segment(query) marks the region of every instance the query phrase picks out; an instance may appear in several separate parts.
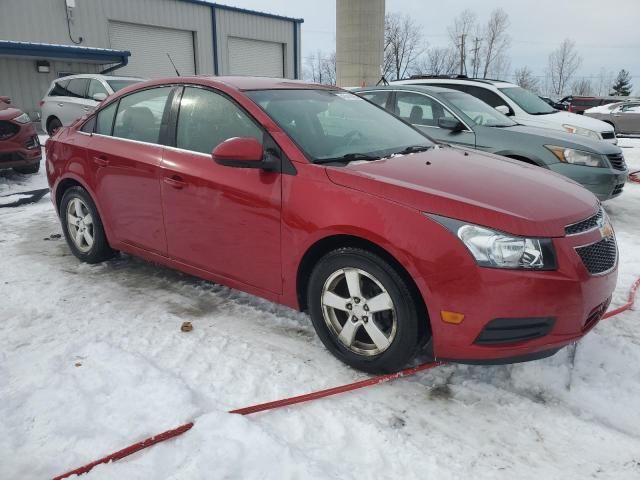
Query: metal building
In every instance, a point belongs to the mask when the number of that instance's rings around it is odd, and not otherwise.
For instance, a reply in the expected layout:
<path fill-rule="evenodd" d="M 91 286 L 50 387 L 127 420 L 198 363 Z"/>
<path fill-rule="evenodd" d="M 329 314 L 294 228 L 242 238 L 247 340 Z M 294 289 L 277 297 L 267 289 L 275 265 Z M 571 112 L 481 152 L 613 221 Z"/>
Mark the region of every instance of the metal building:
<path fill-rule="evenodd" d="M 0 0 L 0 95 L 10 96 L 14 104 L 33 115 L 38 111 L 38 105 L 52 79 L 74 73 L 96 73 L 108 70 L 114 74 L 156 78 L 175 75 L 168 54 L 181 74 L 251 75 L 298 78 L 301 72 L 301 25 L 303 20 L 233 7 L 200 0 Z"/>

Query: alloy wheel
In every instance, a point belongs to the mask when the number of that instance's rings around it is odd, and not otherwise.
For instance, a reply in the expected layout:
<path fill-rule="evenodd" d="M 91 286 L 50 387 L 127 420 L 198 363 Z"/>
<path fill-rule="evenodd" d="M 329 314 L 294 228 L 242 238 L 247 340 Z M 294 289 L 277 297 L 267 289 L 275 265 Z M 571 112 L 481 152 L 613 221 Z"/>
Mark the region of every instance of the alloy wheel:
<path fill-rule="evenodd" d="M 93 246 L 95 237 L 93 218 L 86 204 L 81 199 L 77 197 L 68 202 L 67 209 L 67 223 L 70 236 L 75 246 L 83 253 L 90 251 Z"/>

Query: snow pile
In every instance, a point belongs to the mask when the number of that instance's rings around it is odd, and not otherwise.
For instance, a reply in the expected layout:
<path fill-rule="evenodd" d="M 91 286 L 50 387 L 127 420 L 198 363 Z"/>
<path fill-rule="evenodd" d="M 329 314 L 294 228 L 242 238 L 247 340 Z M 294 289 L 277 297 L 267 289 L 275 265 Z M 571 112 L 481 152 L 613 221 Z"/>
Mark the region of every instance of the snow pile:
<path fill-rule="evenodd" d="M 578 345 L 573 368 L 568 348 L 543 361 L 509 366 L 483 367 L 448 365 L 414 377 L 316 402 L 243 418 L 224 413 L 231 409 L 342 384 L 364 377 L 335 360 L 318 341 L 306 316 L 260 299 L 124 256 L 97 266 L 82 265 L 69 253 L 48 196 L 36 204 L 0 209 L 0 292 L 0 478 L 23 479 L 52 477 L 152 435 L 195 419 L 195 427 L 184 435 L 113 464 L 97 466 L 85 479 L 174 479 L 421 478 L 456 479 L 639 479 L 640 469 L 640 308 L 601 323 Z M 630 285 L 640 274 L 640 185 L 628 183 L 622 196 L 604 205 L 615 225 L 621 251 L 619 283 L 613 306 L 624 303 Z M 0 175 L 0 195 L 46 187 L 44 172 L 31 177 L 3 171 Z M 627 159 L 633 169 L 640 169 L 640 140 L 622 139 Z M 183 321 L 190 321 L 195 328 L 189 334 L 179 331 Z"/>

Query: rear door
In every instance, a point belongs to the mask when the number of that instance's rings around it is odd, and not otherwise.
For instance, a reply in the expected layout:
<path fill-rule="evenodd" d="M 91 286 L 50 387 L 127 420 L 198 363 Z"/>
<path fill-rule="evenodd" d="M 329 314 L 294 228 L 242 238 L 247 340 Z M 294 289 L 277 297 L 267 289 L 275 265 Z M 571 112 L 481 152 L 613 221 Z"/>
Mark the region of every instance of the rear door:
<path fill-rule="evenodd" d="M 96 196 L 113 234 L 118 241 L 162 255 L 167 254 L 159 175 L 162 156 L 164 148 L 160 143 L 166 133 L 169 111 L 166 107 L 172 97 L 173 86 L 151 88 L 129 94 L 98 112 L 95 130 L 89 145 L 89 162 L 93 164 L 95 174 Z"/>
<path fill-rule="evenodd" d="M 58 117 L 64 126 L 68 126 L 76 120 L 84 115 L 88 111 L 86 97 L 89 82 L 89 78 L 71 78 L 64 91 L 65 95 L 61 96 L 56 99 L 59 114 Z"/>

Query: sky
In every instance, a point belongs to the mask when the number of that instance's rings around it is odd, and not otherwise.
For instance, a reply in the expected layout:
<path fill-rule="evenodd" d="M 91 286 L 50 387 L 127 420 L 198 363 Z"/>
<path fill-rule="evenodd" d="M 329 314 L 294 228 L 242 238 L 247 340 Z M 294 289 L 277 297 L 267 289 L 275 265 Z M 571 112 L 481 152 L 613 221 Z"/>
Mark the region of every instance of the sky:
<path fill-rule="evenodd" d="M 425 42 L 432 46 L 444 46 L 448 44 L 447 28 L 461 11 L 467 8 L 474 10 L 483 24 L 494 8 L 501 7 L 509 14 L 511 25 L 509 31 L 512 41 L 510 52 L 512 69 L 528 66 L 537 75 L 544 75 L 549 54 L 566 38 L 572 38 L 584 60 L 578 75 L 586 77 L 598 75 L 603 68 L 616 74 L 623 67 L 634 76 L 634 91 L 640 91 L 640 0 L 482 0 L 458 0 L 451 2 L 428 0 L 386 0 L 386 12 L 391 13 L 407 13 L 422 26 Z M 319 50 L 327 53 L 335 50 L 335 0 L 234 0 L 220 3 L 305 19 L 302 28 L 302 53 L 304 58 Z"/>

